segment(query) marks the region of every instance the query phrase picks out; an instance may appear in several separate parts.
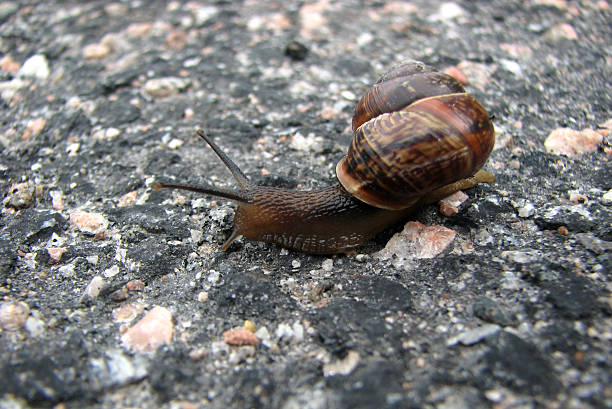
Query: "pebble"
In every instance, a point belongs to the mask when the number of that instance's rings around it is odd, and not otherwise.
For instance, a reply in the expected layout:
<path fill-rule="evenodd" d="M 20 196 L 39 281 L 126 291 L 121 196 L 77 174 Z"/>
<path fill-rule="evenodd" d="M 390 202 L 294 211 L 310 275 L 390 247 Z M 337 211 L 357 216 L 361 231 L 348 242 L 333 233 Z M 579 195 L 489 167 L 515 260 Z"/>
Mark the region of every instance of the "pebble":
<path fill-rule="evenodd" d="M 485 246 L 491 244 L 495 242 L 495 239 L 493 235 L 488 231 L 484 228 L 478 231 L 474 237 L 474 242 L 481 246 Z"/>
<path fill-rule="evenodd" d="M 612 204 L 612 189 L 610 189 L 604 194 L 603 194 L 601 199 L 602 203 L 607 204 Z"/>
<path fill-rule="evenodd" d="M 234 349 L 229 353 L 228 362 L 233 365 L 237 365 L 243 362 L 247 361 L 248 358 L 255 356 L 256 350 L 254 346 L 250 345 L 245 345 L 240 348 Z"/>
<path fill-rule="evenodd" d="M 493 402 L 498 403 L 502 401 L 504 397 L 504 395 L 503 391 L 495 389 L 489 389 L 484 392 L 485 397 L 490 401 Z"/>
<path fill-rule="evenodd" d="M 169 149 L 175 150 L 182 146 L 184 143 L 184 141 L 180 139 L 176 138 L 170 140 L 167 145 Z"/>
<path fill-rule="evenodd" d="M 327 272 L 328 272 L 332 271 L 333 267 L 333 259 L 325 259 L 322 263 L 322 269 Z"/>
<path fill-rule="evenodd" d="M 426 226 L 419 222 L 409 221 L 405 226 L 402 232 L 395 234 L 389 241 L 384 249 L 374 254 L 375 257 L 383 260 L 395 257 L 405 260 L 434 258 L 446 249 L 454 239 L 456 235 L 455 231 L 439 225 Z"/>
<path fill-rule="evenodd" d="M 510 271 L 504 271 L 501 278 L 500 283 L 500 288 L 510 291 L 515 291 L 519 290 L 524 287 L 524 283 L 522 279 L 518 277 L 517 273 Z"/>
<path fill-rule="evenodd" d="M 292 40 L 286 45 L 285 50 L 285 54 L 295 61 L 301 61 L 305 59 L 307 55 L 309 50 L 305 45 L 298 41 Z"/>
<path fill-rule="evenodd" d="M 195 23 L 198 27 L 212 20 L 219 13 L 219 9 L 214 6 L 208 6 L 210 5 L 203 6 L 194 2 L 189 2 L 188 7 L 190 10 L 194 17 Z"/>
<path fill-rule="evenodd" d="M 578 39 L 578 36 L 574 28 L 569 24 L 565 23 L 561 23 L 556 25 L 551 28 L 544 34 L 544 38 L 548 41 L 553 43 L 558 42 L 562 40 L 568 40 L 572 41 Z"/>
<path fill-rule="evenodd" d="M 36 79 L 43 80 L 48 78 L 50 74 L 50 70 L 47 59 L 44 55 L 36 54 L 27 59 L 22 65 L 17 74 L 18 77 L 23 78 L 32 78 Z"/>
<path fill-rule="evenodd" d="M 92 279 L 85 289 L 84 294 L 87 298 L 93 299 L 98 297 L 102 288 L 104 287 L 105 281 L 103 277 L 98 275 L 92 278 Z"/>
<path fill-rule="evenodd" d="M 19 301 L 5 301 L 0 304 L 0 329 L 7 331 L 16 331 L 25 325 L 26 322 L 30 313 L 29 307 L 26 303 Z"/>
<path fill-rule="evenodd" d="M 113 266 L 107 269 L 103 272 L 103 276 L 107 278 L 111 278 L 117 275 L 120 271 L 119 266 L 115 265 L 113 265 Z"/>
<path fill-rule="evenodd" d="M 68 250 L 64 247 L 51 247 L 46 249 L 49 255 L 51 263 L 58 263 L 61 259 L 62 255 Z"/>
<path fill-rule="evenodd" d="M 47 243 L 48 247 L 58 247 L 62 245 L 67 241 L 66 237 L 61 236 L 54 232 L 49 239 Z"/>
<path fill-rule="evenodd" d="M 357 98 L 357 96 L 352 92 L 348 90 L 344 90 L 346 91 L 342 91 L 340 94 L 343 98 L 349 101 L 355 101 Z"/>
<path fill-rule="evenodd" d="M 104 231 L 107 229 L 109 223 L 105 216 L 100 213 L 79 211 L 76 211 L 70 214 L 70 223 L 79 230 L 84 233 L 95 235 Z"/>
<path fill-rule="evenodd" d="M 126 34 L 131 37 L 145 37 L 150 33 L 153 28 L 153 23 L 144 21 L 146 22 L 139 22 L 130 24 L 126 29 Z"/>
<path fill-rule="evenodd" d="M 465 74 L 465 73 L 455 66 L 447 67 L 444 71 L 445 74 L 449 75 L 457 80 L 463 85 L 467 85 L 469 82 Z"/>
<path fill-rule="evenodd" d="M 441 4 L 436 13 L 428 17 L 428 21 L 440 21 L 447 22 L 451 20 L 456 19 L 465 15 L 465 11 L 457 4 L 453 2 L 446 2 Z"/>
<path fill-rule="evenodd" d="M 27 85 L 27 81 L 25 81 L 15 78 L 10 81 L 6 81 L 0 82 L 0 94 L 1 98 L 7 102 L 11 102 L 11 101 L 19 89 L 23 88 Z"/>
<path fill-rule="evenodd" d="M 147 375 L 148 365 L 146 361 L 140 357 L 128 356 L 118 349 L 105 350 L 102 356 L 90 359 L 87 364 L 91 371 L 90 376 L 95 384 L 104 389 L 108 389 L 114 387 L 119 387 L 134 383 L 143 378 Z M 62 406 L 57 404 L 56 408 Z"/>
<path fill-rule="evenodd" d="M 439 201 L 439 210 L 441 214 L 448 217 L 457 214 L 459 210 L 459 206 L 468 199 L 468 195 L 461 191 L 457 191 L 451 195 Z"/>
<path fill-rule="evenodd" d="M 146 305 L 139 303 L 128 303 L 115 308 L 112 312 L 112 317 L 114 322 L 130 322 L 136 318 L 144 309 Z"/>
<path fill-rule="evenodd" d="M 230 346 L 224 342 L 222 341 L 213 341 L 210 345 L 210 350 L 211 354 L 216 355 L 228 355 L 230 351 Z"/>
<path fill-rule="evenodd" d="M 298 132 L 292 138 L 291 142 L 289 146 L 293 149 L 300 151 L 322 152 L 322 137 L 315 137 L 313 133 L 305 137 Z"/>
<path fill-rule="evenodd" d="M 603 135 L 589 128 L 584 129 L 580 131 L 569 128 L 559 128 L 552 131 L 545 140 L 544 145 L 547 151 L 552 153 L 574 157 L 582 154 L 596 151 L 603 141 Z"/>
<path fill-rule="evenodd" d="M 104 7 L 104 11 L 111 16 L 120 16 L 128 12 L 128 9 L 126 5 L 115 2 L 107 4 Z"/>
<path fill-rule="evenodd" d="M 49 194 L 51 197 L 52 203 L 52 207 L 56 210 L 64 210 L 65 207 L 64 202 L 64 197 L 63 192 L 59 191 L 50 191 Z"/>
<path fill-rule="evenodd" d="M 200 291 L 198 294 L 197 298 L 198 302 L 199 302 L 203 303 L 207 301 L 209 297 L 209 295 L 207 291 Z"/>
<path fill-rule="evenodd" d="M 156 98 L 161 98 L 175 95 L 189 87 L 191 83 L 189 80 L 177 77 L 165 77 L 163 78 L 156 78 L 148 80 L 144 85 L 144 91 L 148 94 Z"/>
<path fill-rule="evenodd" d="M 280 340 L 283 340 L 291 342 L 299 342 L 303 341 L 304 337 L 304 327 L 298 320 L 291 325 L 284 323 L 279 324 L 275 333 L 276 337 Z"/>
<path fill-rule="evenodd" d="M 160 306 L 156 306 L 151 310 L 137 323 L 126 331 L 121 337 L 121 341 L 127 346 L 137 351 L 148 352 L 155 352 L 162 344 L 170 344 L 172 339 L 173 329 L 172 315 L 170 311 L 165 308 Z"/>
<path fill-rule="evenodd" d="M 8 201 L 6 201 L 6 205 L 13 208 L 18 210 L 28 208 L 32 205 L 34 197 L 34 186 L 30 183 L 24 182 L 26 183 L 21 183 L 12 185 L 9 189 Z"/>
<path fill-rule="evenodd" d="M 527 218 L 533 216 L 535 213 L 535 207 L 532 203 L 528 202 L 526 204 L 518 209 L 518 216 L 522 218 Z"/>
<path fill-rule="evenodd" d="M 452 346 L 456 345 L 460 343 L 466 346 L 474 345 L 479 342 L 488 337 L 497 333 L 501 330 L 500 326 L 493 324 L 487 324 L 480 327 L 466 331 L 450 338 L 447 341 L 447 346 Z"/>
<path fill-rule="evenodd" d="M 26 321 L 24 327 L 32 337 L 40 337 L 44 335 L 45 329 L 45 325 L 43 321 L 33 316 L 29 316 Z"/>
<path fill-rule="evenodd" d="M 188 355 L 190 359 L 195 360 L 200 360 L 206 357 L 206 356 L 208 352 L 206 348 L 204 347 L 199 347 L 201 348 L 196 348 L 190 351 Z"/>
<path fill-rule="evenodd" d="M 110 128 L 97 129 L 99 130 L 94 131 L 92 136 L 97 139 L 109 141 L 112 140 L 121 134 L 121 132 L 119 129 L 112 127 L 108 127 Z"/>
<path fill-rule="evenodd" d="M 167 34 L 164 43 L 169 49 L 176 50 L 182 50 L 187 44 L 187 34 L 182 30 L 174 30 Z"/>
<path fill-rule="evenodd" d="M 256 326 L 254 322 L 249 320 L 245 320 L 244 325 L 244 329 L 245 329 L 250 332 L 255 333 L 256 331 Z"/>
<path fill-rule="evenodd" d="M 80 143 L 69 143 L 66 148 L 66 152 L 72 157 L 77 155 L 80 148 Z"/>
<path fill-rule="evenodd" d="M 107 44 L 101 43 L 93 43 L 95 44 L 90 44 L 84 47 L 82 51 L 82 54 L 85 59 L 91 60 L 95 60 L 102 59 L 108 56 L 112 51 L 111 47 Z"/>
<path fill-rule="evenodd" d="M 122 195 L 117 204 L 118 207 L 122 207 L 133 206 L 136 202 L 138 198 L 138 192 L 136 191 L 132 191 Z"/>
<path fill-rule="evenodd" d="M 271 339 L 271 337 L 267 327 L 263 326 L 256 330 L 255 334 L 262 344 L 264 347 L 269 348 L 274 345 Z"/>
<path fill-rule="evenodd" d="M 64 277 L 74 277 L 75 273 L 75 265 L 72 263 L 60 267 L 58 268 L 58 272 Z"/>
<path fill-rule="evenodd" d="M 464 60 L 457 64 L 457 68 L 463 72 L 468 80 L 470 84 L 482 90 L 486 88 L 489 81 L 490 76 L 494 69 L 494 67 L 488 65 L 483 63 L 478 63 L 468 60 Z"/>
<path fill-rule="evenodd" d="M 42 118 L 36 118 L 38 119 L 33 119 L 29 121 L 26 127 L 26 132 L 31 136 L 36 136 L 40 134 L 44 128 L 46 124 L 46 120 Z"/>
<path fill-rule="evenodd" d="M 411 3 L 404 1 L 392 1 L 388 2 L 385 2 L 382 8 L 382 12 L 385 14 L 389 14 L 395 16 L 402 16 L 402 19 L 407 19 L 409 14 L 414 14 L 419 12 L 419 7 Z"/>
<path fill-rule="evenodd" d="M 328 363 L 323 366 L 323 373 L 325 377 L 340 375 L 347 375 L 351 373 L 357 366 L 361 361 L 359 353 L 351 349 L 344 358 L 336 361 L 332 363 Z"/>
<path fill-rule="evenodd" d="M 500 66 L 505 70 L 512 73 L 513 74 L 517 77 L 522 77 L 523 75 L 522 69 L 519 63 L 513 60 L 505 59 L 500 59 Z"/>
<path fill-rule="evenodd" d="M 516 250 L 502 251 L 501 254 L 502 257 L 509 261 L 521 264 L 526 264 L 534 262 L 540 260 L 542 257 L 541 253 L 537 250 L 525 249 L 527 250 Z"/>
<path fill-rule="evenodd" d="M 369 255 L 365 254 L 358 254 L 355 256 L 355 260 L 358 262 L 362 263 L 366 262 L 369 258 Z"/>
<path fill-rule="evenodd" d="M 246 346 L 248 345 L 255 346 L 259 344 L 259 340 L 257 336 L 252 332 L 248 330 L 243 327 L 239 327 L 223 332 L 224 341 L 226 344 L 234 346 Z"/>
<path fill-rule="evenodd" d="M 547 229 L 556 229 L 561 226 L 565 227 L 567 229 L 577 231 L 583 230 L 585 226 L 590 226 L 594 224 L 594 218 L 588 207 L 582 204 L 574 205 L 555 205 L 551 204 L 540 208 L 535 218 L 536 223 L 540 226 Z"/>
<path fill-rule="evenodd" d="M 328 25 L 328 21 L 324 14 L 325 10 L 330 8 L 329 0 L 319 0 L 318 2 L 306 3 L 302 5 L 299 11 L 299 23 L 301 27 L 300 36 L 308 40 L 315 41 L 321 40 L 329 37 L 331 33 Z"/>
<path fill-rule="evenodd" d="M 126 284 L 126 289 L 129 291 L 140 291 L 144 290 L 145 286 L 145 283 L 141 280 L 135 279 L 137 280 L 131 280 L 127 283 Z"/>

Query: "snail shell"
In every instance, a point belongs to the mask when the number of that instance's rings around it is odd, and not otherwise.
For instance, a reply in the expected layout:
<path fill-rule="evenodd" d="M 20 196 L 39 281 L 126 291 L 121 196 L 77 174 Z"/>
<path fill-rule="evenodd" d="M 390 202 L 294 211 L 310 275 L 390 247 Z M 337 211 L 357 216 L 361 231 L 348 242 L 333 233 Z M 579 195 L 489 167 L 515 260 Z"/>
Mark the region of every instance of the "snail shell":
<path fill-rule="evenodd" d="M 336 171 L 339 181 L 348 192 L 364 202 L 376 207 L 388 209 L 401 209 L 411 206 L 418 198 L 426 193 L 472 175 L 483 166 L 494 145 L 494 130 L 487 112 L 478 101 L 466 92 L 461 84 L 453 78 L 419 62 L 407 62 L 397 67 L 381 78 L 359 101 L 353 119 L 354 138 L 347 154 L 337 165 Z"/>

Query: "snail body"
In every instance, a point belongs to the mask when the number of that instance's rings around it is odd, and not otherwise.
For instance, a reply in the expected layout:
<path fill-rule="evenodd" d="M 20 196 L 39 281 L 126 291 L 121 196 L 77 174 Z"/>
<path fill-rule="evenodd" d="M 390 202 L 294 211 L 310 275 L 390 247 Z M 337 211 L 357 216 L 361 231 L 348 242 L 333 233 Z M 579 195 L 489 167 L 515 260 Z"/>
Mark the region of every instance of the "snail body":
<path fill-rule="evenodd" d="M 223 246 L 224 251 L 239 235 L 251 240 L 269 242 L 308 253 L 327 254 L 346 252 L 367 242 L 372 236 L 404 219 L 417 208 L 441 199 L 458 190 L 470 188 L 479 183 L 493 181 L 492 175 L 481 170 L 494 145 L 494 132 L 488 113 L 455 79 L 419 62 L 409 61 L 393 69 L 382 77 L 359 101 L 353 119 L 354 137 L 348 152 L 337 165 L 338 185 L 314 191 L 297 191 L 254 185 L 246 176 L 208 136 L 199 131 L 198 135 L 207 142 L 232 173 L 240 188 L 240 192 L 229 191 L 206 185 L 197 187 L 173 184 L 157 184 L 155 188 L 179 188 L 225 198 L 239 203 L 234 218 L 234 230 Z"/>

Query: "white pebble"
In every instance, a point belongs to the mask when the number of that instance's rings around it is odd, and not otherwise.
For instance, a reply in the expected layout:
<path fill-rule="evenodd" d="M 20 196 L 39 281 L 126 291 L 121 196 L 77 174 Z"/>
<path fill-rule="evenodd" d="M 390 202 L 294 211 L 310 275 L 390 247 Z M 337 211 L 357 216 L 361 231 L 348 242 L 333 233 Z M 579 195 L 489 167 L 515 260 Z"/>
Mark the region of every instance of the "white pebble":
<path fill-rule="evenodd" d="M 175 138 L 168 142 L 168 147 L 173 150 L 178 148 L 182 146 L 184 143 L 184 141 L 180 139 Z"/>
<path fill-rule="evenodd" d="M 175 77 L 166 77 L 164 78 L 157 78 L 148 80 L 144 85 L 144 91 L 151 96 L 159 98 L 177 94 L 185 89 L 190 85 L 190 81 L 186 79 Z"/>
<path fill-rule="evenodd" d="M 609 190 L 609 191 L 605 193 L 602 197 L 602 202 L 605 204 L 612 204 L 612 189 Z"/>
<path fill-rule="evenodd" d="M 501 59 L 500 62 L 501 66 L 507 71 L 511 72 L 513 74 L 518 77 L 521 77 L 523 73 L 522 74 L 522 69 L 519 63 L 515 61 L 507 59 Z"/>
<path fill-rule="evenodd" d="M 533 204 L 531 203 L 526 203 L 524 206 L 518 209 L 518 216 L 522 218 L 527 218 L 533 216 L 535 213 L 535 208 Z"/>
<path fill-rule="evenodd" d="M 101 276 L 95 276 L 88 285 L 85 290 L 85 295 L 90 298 L 95 298 L 99 296 L 101 290 L 105 284 L 105 279 Z"/>
<path fill-rule="evenodd" d="M 23 64 L 19 70 L 17 76 L 20 77 L 41 79 L 45 79 L 49 77 L 50 73 L 48 62 L 45 56 L 38 54 L 36 54 L 27 59 Z"/>
<path fill-rule="evenodd" d="M 111 278 L 117 275 L 120 271 L 119 266 L 115 265 L 107 269 L 103 272 L 104 277 Z"/>

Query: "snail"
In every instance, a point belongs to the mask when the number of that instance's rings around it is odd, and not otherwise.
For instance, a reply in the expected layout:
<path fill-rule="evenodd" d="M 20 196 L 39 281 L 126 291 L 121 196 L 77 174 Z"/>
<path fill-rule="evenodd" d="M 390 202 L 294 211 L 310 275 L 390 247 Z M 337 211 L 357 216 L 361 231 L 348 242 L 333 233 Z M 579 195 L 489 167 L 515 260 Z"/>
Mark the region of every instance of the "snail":
<path fill-rule="evenodd" d="M 376 234 L 404 219 L 417 208 L 437 201 L 459 190 L 470 188 L 481 182 L 493 182 L 493 175 L 481 169 L 493 148 L 495 138 L 491 120 L 483 106 L 454 78 L 418 61 L 408 61 L 397 66 L 379 79 L 357 103 L 352 124 L 354 135 L 347 154 L 338 162 L 336 169 L 337 185 L 313 191 L 295 191 L 253 184 L 231 159 L 202 130 L 196 133 L 210 146 L 232 174 L 241 190 L 233 191 L 209 185 L 198 186 L 164 183 L 157 183 L 153 189 L 172 188 L 188 190 L 231 200 L 238 204 L 233 221 L 233 231 L 222 247 L 224 251 L 240 236 L 257 241 L 272 242 L 284 247 L 315 254 L 330 254 L 347 252 L 365 243 Z"/>

